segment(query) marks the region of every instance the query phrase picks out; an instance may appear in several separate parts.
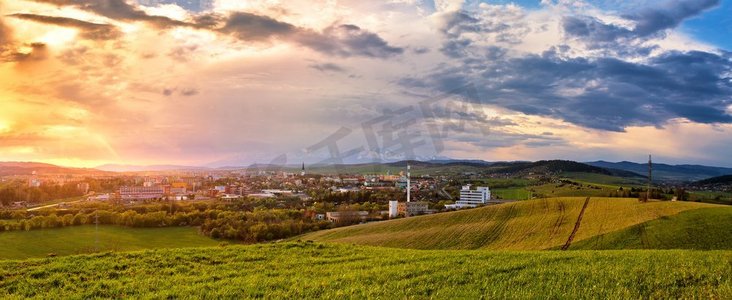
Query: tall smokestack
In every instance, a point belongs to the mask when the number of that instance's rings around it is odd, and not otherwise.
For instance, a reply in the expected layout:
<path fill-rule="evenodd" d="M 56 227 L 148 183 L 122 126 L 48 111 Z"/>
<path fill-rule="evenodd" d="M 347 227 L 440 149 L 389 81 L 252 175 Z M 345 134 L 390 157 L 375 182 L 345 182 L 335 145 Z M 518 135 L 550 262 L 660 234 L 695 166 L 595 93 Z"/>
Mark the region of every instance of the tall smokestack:
<path fill-rule="evenodd" d="M 407 164 L 407 170 L 406 174 L 407 178 L 407 187 L 406 185 L 407 191 L 407 202 L 409 202 L 411 201 L 411 197 L 410 192 L 411 192 L 410 179 L 410 170 L 411 168 L 409 164 Z"/>

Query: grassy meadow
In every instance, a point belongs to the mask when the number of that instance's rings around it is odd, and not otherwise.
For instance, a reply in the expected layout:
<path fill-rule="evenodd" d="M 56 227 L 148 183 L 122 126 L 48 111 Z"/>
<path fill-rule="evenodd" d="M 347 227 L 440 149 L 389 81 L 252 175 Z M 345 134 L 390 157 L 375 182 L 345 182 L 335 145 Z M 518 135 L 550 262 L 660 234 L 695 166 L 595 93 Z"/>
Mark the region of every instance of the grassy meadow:
<path fill-rule="evenodd" d="M 529 200 L 531 196 L 531 192 L 525 188 L 519 187 L 514 187 L 512 188 L 506 188 L 492 189 L 491 194 L 499 199 L 514 200 Z"/>
<path fill-rule="evenodd" d="M 725 207 L 721 208 L 709 208 L 685 211 L 675 215 L 661 217 L 657 219 L 632 226 L 613 232 L 597 236 L 572 244 L 571 249 L 588 249 L 593 250 L 616 249 L 692 249 L 701 250 L 732 249 L 732 207 Z"/>
<path fill-rule="evenodd" d="M 139 252 L 111 253 L 18 261 L 0 261 L 0 298 L 18 299 L 33 298 L 45 299 L 92 298 L 263 298 L 309 299 L 378 298 L 391 299 L 406 298 L 425 299 L 486 298 L 507 299 L 546 298 L 621 299 L 659 298 L 725 298 L 732 294 L 732 251 L 701 252 L 689 251 L 551 251 L 531 252 L 455 251 L 397 249 L 339 244 L 295 243 L 278 243 L 247 246 L 150 250 Z"/>
<path fill-rule="evenodd" d="M 531 200 L 448 213 L 393 220 L 314 232 L 297 238 L 325 242 L 337 242 L 400 248 L 425 249 L 481 249 L 504 250 L 535 250 L 552 249 L 563 246 L 572 232 L 586 197 Z M 727 207 L 709 204 L 686 202 L 666 202 L 654 201 L 640 204 L 637 199 L 619 198 L 591 198 L 578 231 L 573 239 L 576 242 L 617 231 L 666 216 L 672 216 L 685 211 L 706 208 L 720 209 Z M 732 219 L 732 213 L 727 215 Z"/>
<path fill-rule="evenodd" d="M 188 227 L 146 228 L 133 228 L 113 226 L 100 226 L 97 231 L 94 226 L 74 226 L 65 228 L 24 231 L 13 231 L 0 233 L 0 259 L 19 259 L 39 257 L 44 257 L 52 253 L 58 255 L 67 255 L 89 253 L 104 251 L 123 251 L 140 250 L 154 248 L 166 248 L 216 246 L 219 242 L 202 235 L 199 235 L 196 228 Z"/>

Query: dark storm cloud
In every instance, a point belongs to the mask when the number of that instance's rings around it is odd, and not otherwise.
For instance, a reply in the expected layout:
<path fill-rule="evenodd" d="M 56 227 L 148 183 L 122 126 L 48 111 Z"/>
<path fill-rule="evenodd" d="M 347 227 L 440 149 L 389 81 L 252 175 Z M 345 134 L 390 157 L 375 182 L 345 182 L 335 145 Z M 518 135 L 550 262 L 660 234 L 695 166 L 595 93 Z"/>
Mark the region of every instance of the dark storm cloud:
<path fill-rule="evenodd" d="M 634 28 L 629 28 L 612 24 L 605 23 L 596 18 L 587 16 L 568 16 L 563 19 L 562 27 L 567 37 L 579 39 L 588 43 L 592 48 L 613 47 L 619 47 L 623 44 L 632 43 L 637 46 L 634 42 L 641 42 L 646 39 L 665 34 L 665 30 L 675 28 L 685 20 L 719 4 L 720 0 L 671 0 L 662 5 L 651 8 L 647 8 L 634 13 L 624 15 L 623 18 L 634 23 Z"/>
<path fill-rule="evenodd" d="M 87 39 L 96 40 L 105 40 L 114 39 L 120 36 L 120 33 L 115 26 L 106 24 L 100 24 L 88 22 L 70 18 L 39 15 L 31 14 L 13 14 L 12 17 L 48 24 L 56 25 L 60 26 L 77 28 L 82 32 L 81 36 Z"/>
<path fill-rule="evenodd" d="M 712 53 L 695 52 L 669 52 L 651 59 L 646 63 L 633 63 L 614 58 L 587 59 L 583 58 L 564 59 L 551 52 L 519 58 L 501 60 L 493 63 L 477 63 L 443 68 L 424 78 L 409 78 L 401 81 L 404 86 L 423 88 L 434 87 L 443 92 L 449 92 L 471 83 L 478 87 L 482 101 L 528 114 L 553 117 L 586 127 L 615 131 L 621 131 L 626 127 L 634 125 L 648 125 L 663 126 L 669 119 L 681 117 L 700 123 L 732 123 L 732 117 L 725 111 L 732 102 L 732 59 Z"/>

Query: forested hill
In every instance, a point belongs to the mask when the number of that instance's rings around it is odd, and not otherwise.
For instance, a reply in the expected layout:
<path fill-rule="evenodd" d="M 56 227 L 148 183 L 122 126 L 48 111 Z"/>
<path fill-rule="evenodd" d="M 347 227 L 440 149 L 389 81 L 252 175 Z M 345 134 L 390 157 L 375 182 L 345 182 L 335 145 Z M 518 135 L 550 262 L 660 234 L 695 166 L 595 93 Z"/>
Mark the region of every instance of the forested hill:
<path fill-rule="evenodd" d="M 493 173 L 503 173 L 518 176 L 533 174 L 559 174 L 565 172 L 577 172 L 601 174 L 610 176 L 631 177 L 637 177 L 642 175 L 622 170 L 599 167 L 573 161 L 561 160 L 544 160 L 546 161 L 528 162 L 516 162 L 496 163 L 490 166 Z"/>
<path fill-rule="evenodd" d="M 653 170 L 654 180 L 671 181 L 696 181 L 724 175 L 732 175 L 732 168 L 706 166 L 698 165 L 673 165 L 658 163 L 653 163 Z M 596 161 L 585 163 L 594 166 L 604 168 L 609 168 L 623 170 L 633 172 L 640 174 L 647 174 L 648 170 L 648 163 L 618 162 Z"/>
<path fill-rule="evenodd" d="M 108 173 L 106 172 L 95 169 L 83 168 L 72 168 L 59 166 L 51 164 L 32 162 L 0 162 L 0 176 L 21 175 L 30 175 L 34 173 L 39 174 L 87 174 Z"/>

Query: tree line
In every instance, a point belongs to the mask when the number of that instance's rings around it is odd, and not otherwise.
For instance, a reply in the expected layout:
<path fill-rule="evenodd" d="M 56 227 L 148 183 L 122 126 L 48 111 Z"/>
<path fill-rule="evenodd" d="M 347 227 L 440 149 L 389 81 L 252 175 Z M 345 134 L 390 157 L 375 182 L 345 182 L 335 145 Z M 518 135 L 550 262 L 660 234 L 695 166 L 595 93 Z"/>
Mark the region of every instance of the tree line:
<path fill-rule="evenodd" d="M 124 207 L 101 204 L 82 206 L 64 211 L 47 210 L 30 213 L 23 211 L 0 211 L 0 232 L 56 228 L 85 225 L 113 225 L 138 228 L 155 227 L 197 226 L 202 234 L 217 239 L 231 239 L 251 243 L 281 239 L 333 226 L 330 222 L 313 220 L 305 214 L 305 210 L 268 208 L 263 207 L 255 208 L 251 211 L 238 209 L 239 204 L 171 203 L 170 205 L 156 204 L 133 207 Z"/>

